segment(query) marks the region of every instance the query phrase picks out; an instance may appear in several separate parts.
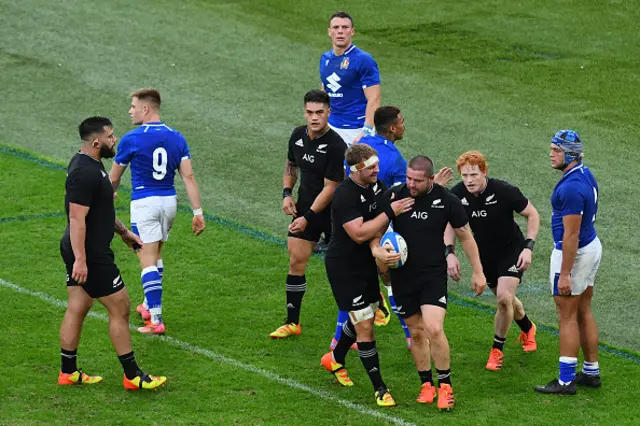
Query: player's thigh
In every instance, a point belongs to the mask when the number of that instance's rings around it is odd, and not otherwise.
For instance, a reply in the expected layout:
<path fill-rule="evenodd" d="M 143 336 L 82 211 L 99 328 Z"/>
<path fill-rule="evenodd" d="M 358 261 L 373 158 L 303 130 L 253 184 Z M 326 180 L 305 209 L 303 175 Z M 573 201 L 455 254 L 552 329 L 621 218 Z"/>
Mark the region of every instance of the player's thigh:
<path fill-rule="evenodd" d="M 96 299 L 116 293 L 124 289 L 125 285 L 119 270 L 113 261 L 95 262 L 97 263 L 89 262 L 87 264 L 88 271 L 87 282 L 82 286 L 91 297 Z"/>
<path fill-rule="evenodd" d="M 161 203 L 158 199 L 162 197 L 148 197 L 146 198 L 131 201 L 130 209 L 131 217 L 131 225 L 132 229 L 141 239 L 145 243 L 157 242 L 163 240 L 163 227 L 162 220 Z"/>
<path fill-rule="evenodd" d="M 177 196 L 167 196 L 165 197 L 159 197 L 160 209 L 160 221 L 162 233 L 162 237 L 161 241 L 164 242 L 168 241 L 169 233 L 176 218 L 177 212 Z"/>
<path fill-rule="evenodd" d="M 123 286 L 120 290 L 98 298 L 98 301 L 105 306 L 110 316 L 112 315 L 117 317 L 128 318 L 130 311 L 130 298 L 127 289 Z"/>
<path fill-rule="evenodd" d="M 588 287 L 592 287 L 595 282 L 595 278 L 601 261 L 602 251 L 601 241 L 597 238 L 595 240 L 578 250 L 572 271 L 572 293 L 573 291 L 573 282 L 575 279 L 577 288 L 585 288 L 578 294 L 582 294 Z"/>
<path fill-rule="evenodd" d="M 92 306 L 94 302 L 94 300 L 85 290 L 81 285 L 68 285 L 67 288 L 68 299 L 67 306 L 67 311 L 79 316 L 85 316 Z"/>
<path fill-rule="evenodd" d="M 420 314 L 420 289 L 412 291 L 408 291 L 402 287 L 404 283 L 395 281 L 394 283 L 392 280 L 392 289 L 395 301 L 395 313 L 405 320 L 408 323 L 409 318 L 414 318 L 415 316 Z"/>
<path fill-rule="evenodd" d="M 296 238 L 311 242 L 315 245 L 320 239 L 323 232 L 330 231 L 330 212 L 326 210 L 314 216 L 314 221 L 308 223 L 304 231 L 296 233 L 288 233 L 288 238 Z M 296 206 L 297 214 L 296 218 L 300 217 L 309 210 L 310 206 L 308 203 L 297 203 Z"/>
<path fill-rule="evenodd" d="M 499 267 L 498 263 L 494 260 L 490 259 L 481 259 L 482 266 L 483 268 L 483 272 L 487 281 L 487 286 L 496 294 L 496 289 L 498 282 L 499 272 Z"/>
<path fill-rule="evenodd" d="M 358 270 L 354 270 L 354 266 L 342 259 L 326 258 L 325 265 L 328 279 L 330 283 L 333 294 L 339 309 L 347 312 L 360 310 L 365 308 L 371 303 L 378 300 L 374 298 L 372 301 L 371 292 L 366 277 L 366 271 Z M 377 278 L 377 271 L 374 271 Z"/>
<path fill-rule="evenodd" d="M 578 310 L 580 315 L 591 314 L 591 304 L 593 293 L 594 287 L 590 286 L 581 294 Z"/>
<path fill-rule="evenodd" d="M 154 242 L 144 242 L 140 251 L 140 260 L 142 269 L 146 268 L 150 266 L 155 266 L 157 263 L 157 261 L 160 257 L 160 247 L 161 241 L 156 241 Z"/>

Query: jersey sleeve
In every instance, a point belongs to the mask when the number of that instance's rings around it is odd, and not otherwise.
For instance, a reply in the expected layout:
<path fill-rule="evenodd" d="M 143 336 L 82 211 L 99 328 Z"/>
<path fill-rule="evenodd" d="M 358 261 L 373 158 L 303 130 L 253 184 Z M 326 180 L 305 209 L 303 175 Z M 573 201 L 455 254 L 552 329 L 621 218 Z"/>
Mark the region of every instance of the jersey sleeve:
<path fill-rule="evenodd" d="M 374 86 L 380 84 L 380 76 L 377 64 L 371 55 L 366 54 L 361 56 L 359 62 L 359 71 L 360 81 L 363 88 Z"/>
<path fill-rule="evenodd" d="M 123 136 L 119 144 L 118 143 L 117 153 L 115 157 L 114 162 L 124 167 L 128 166 L 133 156 L 134 151 L 134 147 L 133 138 L 129 134 Z"/>
<path fill-rule="evenodd" d="M 510 204 L 515 212 L 519 213 L 523 211 L 527 206 L 529 201 L 520 190 L 518 187 L 509 184 L 505 184 L 505 190 Z"/>
<path fill-rule="evenodd" d="M 180 161 L 186 160 L 191 158 L 190 153 L 190 149 L 186 140 L 183 135 L 180 135 L 181 143 L 181 147 L 180 154 L 181 158 Z"/>
<path fill-rule="evenodd" d="M 98 170 L 94 170 L 76 169 L 70 173 L 67 179 L 66 189 L 68 202 L 89 207 L 91 204 L 95 190 L 100 186 L 101 180 L 101 175 Z"/>
<path fill-rule="evenodd" d="M 362 216 L 362 214 L 359 210 L 357 204 L 360 200 L 348 191 L 346 187 L 339 187 L 334 194 L 334 197 L 332 201 L 332 207 L 334 214 L 331 219 L 336 220 L 341 226 L 347 223 Z"/>
<path fill-rule="evenodd" d="M 341 143 L 339 144 L 335 144 L 329 152 L 329 156 L 327 164 L 325 170 L 324 178 L 333 181 L 339 182 L 343 180 L 345 175 L 345 170 L 344 166 L 345 158 L 346 144 Z"/>
<path fill-rule="evenodd" d="M 407 162 L 402 156 L 398 156 L 398 157 L 392 166 L 390 172 L 390 177 L 391 185 L 394 186 L 402 184 L 406 182 L 406 176 Z"/>
<path fill-rule="evenodd" d="M 296 162 L 293 150 L 293 147 L 296 140 L 296 131 L 294 130 L 291 135 L 289 139 L 287 156 L 288 160 L 294 163 L 295 164 Z"/>
<path fill-rule="evenodd" d="M 578 215 L 582 215 L 584 210 L 585 200 L 586 198 L 582 187 L 578 185 L 563 185 L 558 193 L 561 206 L 560 212 L 562 217 L 575 214 Z"/>
<path fill-rule="evenodd" d="M 449 206 L 449 222 L 453 228 L 460 228 L 464 226 L 468 223 L 468 217 L 460 200 L 454 195 L 447 191 L 445 192 L 448 202 Z"/>

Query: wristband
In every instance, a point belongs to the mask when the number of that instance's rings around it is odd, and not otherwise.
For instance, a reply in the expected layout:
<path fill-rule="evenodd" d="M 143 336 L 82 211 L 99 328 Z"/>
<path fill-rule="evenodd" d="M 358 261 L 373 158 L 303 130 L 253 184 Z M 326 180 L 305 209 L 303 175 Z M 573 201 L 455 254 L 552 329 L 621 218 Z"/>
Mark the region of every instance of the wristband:
<path fill-rule="evenodd" d="M 288 197 L 292 197 L 292 188 L 288 188 L 288 187 L 283 189 L 283 193 L 282 195 L 283 199 Z"/>
<path fill-rule="evenodd" d="M 525 240 L 524 244 L 524 248 L 533 251 L 535 243 L 535 240 L 529 238 Z"/>
<path fill-rule="evenodd" d="M 446 257 L 450 254 L 455 254 L 455 245 L 453 245 L 449 244 L 451 245 L 446 245 L 445 250 L 445 257 Z"/>
<path fill-rule="evenodd" d="M 317 213 L 315 212 L 311 209 L 309 209 L 303 216 L 307 221 L 308 223 L 312 223 L 315 219 L 317 217 Z"/>
<path fill-rule="evenodd" d="M 195 216 L 199 215 L 203 215 L 203 209 L 201 208 L 197 208 L 199 209 L 193 209 L 193 215 Z"/>
<path fill-rule="evenodd" d="M 386 209 L 385 208 L 385 213 L 388 217 L 390 222 L 391 221 L 396 217 L 396 216 L 394 211 L 391 205 L 388 205 Z"/>
<path fill-rule="evenodd" d="M 366 135 L 373 135 L 374 131 L 373 127 L 368 125 L 364 125 L 366 126 L 363 126 L 362 133 Z"/>

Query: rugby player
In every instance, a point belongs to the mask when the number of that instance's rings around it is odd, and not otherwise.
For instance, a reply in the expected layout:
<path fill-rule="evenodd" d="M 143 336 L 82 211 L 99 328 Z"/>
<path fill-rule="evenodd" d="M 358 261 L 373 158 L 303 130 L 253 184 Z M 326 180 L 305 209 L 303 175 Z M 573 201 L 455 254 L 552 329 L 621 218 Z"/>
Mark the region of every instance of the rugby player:
<path fill-rule="evenodd" d="M 414 199 L 408 198 L 391 203 L 383 198 L 384 184 L 377 179 L 378 169 L 378 159 L 374 149 L 364 144 L 354 144 L 347 150 L 346 159 L 351 171 L 349 178 L 342 182 L 335 191 L 331 209 L 333 231 L 330 245 L 325 257 L 325 266 L 334 297 L 340 310 L 348 312 L 348 318 L 344 325 L 342 334 L 334 350 L 322 356 L 321 365 L 333 374 L 343 386 L 353 386 L 345 368 L 346 356 L 351 345 L 356 341 L 360 358 L 373 385 L 376 403 L 380 406 L 387 407 L 396 405 L 381 376 L 379 358 L 374 335 L 374 313 L 379 301 L 378 273 L 374 256 L 382 262 L 396 263 L 401 255 L 391 253 L 380 247 L 380 237 L 393 218 L 410 210 Z"/>
<path fill-rule="evenodd" d="M 436 394 L 430 363 L 430 355 L 434 362 L 438 378 L 437 407 L 441 410 L 451 410 L 454 405 L 454 395 L 451 383 L 450 354 L 449 344 L 443 329 L 447 305 L 447 263 L 445 257 L 444 233 L 448 226 L 452 227 L 473 267 L 472 288 L 478 296 L 485 290 L 486 282 L 476 244 L 469 226 L 467 216 L 460 200 L 434 181 L 433 163 L 428 157 L 420 155 L 410 159 L 407 170 L 407 183 L 390 188 L 385 194 L 389 199 L 415 199 L 412 212 L 393 218 L 393 230 L 403 236 L 406 242 L 409 254 L 407 261 L 402 267 L 390 269 L 391 284 L 397 305 L 397 311 L 405 320 L 411 332 L 412 340 L 412 354 L 422 385 L 417 401 L 421 403 L 433 403 Z"/>
<path fill-rule="evenodd" d="M 114 261 L 114 254 L 110 247 L 115 230 L 129 247 L 138 249 L 142 243 L 140 238 L 127 229 L 115 216 L 113 188 L 101 160 L 115 156 L 116 139 L 111 121 L 103 117 L 89 117 L 79 125 L 79 132 L 82 143 L 80 151 L 73 156 L 68 166 L 65 187 L 65 208 L 67 216 L 67 225 L 60 243 L 61 255 L 66 266 L 68 302 L 66 311 L 60 328 L 61 368 L 58 378 L 59 385 L 92 384 L 102 382 L 102 377 L 88 375 L 77 368 L 77 350 L 84 320 L 96 299 L 107 308 L 109 319 L 109 335 L 124 371 L 123 385 L 126 390 L 154 389 L 164 384 L 167 379 L 163 376 L 157 377 L 144 373 L 138 366 L 132 349 L 129 325 L 130 300 L 119 270 Z"/>
<path fill-rule="evenodd" d="M 591 171 L 582 163 L 583 153 L 583 144 L 578 134 L 571 130 L 559 130 L 552 139 L 550 154 L 551 164 L 553 168 L 563 173 L 551 196 L 552 214 L 552 231 L 555 245 L 550 262 L 550 283 L 558 314 L 560 350 L 559 365 L 559 378 L 553 380 L 546 385 L 534 387 L 537 392 L 549 394 L 576 394 L 576 384 L 592 387 L 599 387 L 601 383 L 599 372 L 598 353 L 598 329 L 591 310 L 591 303 L 595 278 L 602 257 L 602 247 L 594 226 L 598 207 L 598 185 Z M 581 346 L 584 358 L 583 370 L 576 375 L 577 357 Z"/>
<path fill-rule="evenodd" d="M 328 34 L 332 42 L 332 49 L 324 53 L 320 58 L 319 71 L 323 89 L 328 93 L 331 98 L 332 113 L 329 119 L 329 125 L 340 134 L 348 146 L 357 141 L 364 135 L 374 133 L 374 113 L 381 103 L 380 77 L 378 67 L 372 56 L 354 45 L 352 41 L 355 31 L 352 17 L 344 11 L 339 11 L 330 16 Z"/>
<path fill-rule="evenodd" d="M 132 230 L 143 240 L 143 247 L 139 254 L 142 271 L 141 275 L 145 298 L 144 302 L 137 306 L 136 310 L 146 322 L 145 326 L 138 328 L 139 332 L 147 334 L 163 334 L 166 330 L 162 315 L 162 282 L 164 271 L 164 264 L 162 260 L 162 248 L 168 239 L 169 231 L 176 216 L 177 198 L 174 182 L 176 171 L 180 174 L 193 209 L 192 230 L 197 237 L 205 230 L 205 221 L 201 207 L 199 190 L 193 173 L 189 148 L 185 139 L 179 132 L 169 127 L 160 120 L 161 96 L 156 89 L 139 89 L 131 94 L 131 102 L 129 113 L 133 124 L 141 126 L 124 135 L 110 173 L 110 177 L 115 191 L 119 188 L 121 178 L 128 165 L 131 165 L 132 198 L 130 207 Z"/>
<path fill-rule="evenodd" d="M 304 114 L 307 124 L 294 129 L 289 139 L 288 152 L 283 178 L 283 201 L 282 208 L 285 214 L 294 217 L 289 229 L 287 244 L 290 258 L 288 275 L 286 281 L 286 295 L 287 317 L 283 325 L 270 334 L 270 338 L 284 338 L 301 333 L 300 318 L 301 303 L 306 289 L 306 280 L 305 271 L 314 247 L 323 232 L 330 232 L 330 205 L 335 189 L 344 177 L 343 161 L 346 149 L 346 145 L 340 136 L 327 125 L 330 114 L 330 99 L 326 92 L 319 90 L 311 90 L 304 95 Z M 298 179 L 300 173 L 297 203 L 293 198 L 293 189 Z"/>
<path fill-rule="evenodd" d="M 522 331 L 518 338 L 525 352 L 535 351 L 537 347 L 536 337 L 536 326 L 528 319 L 521 302 L 515 295 L 524 271 L 531 267 L 532 253 L 540 224 L 539 214 L 534 206 L 522 193 L 520 189 L 504 181 L 487 177 L 488 167 L 485 157 L 479 151 L 470 151 L 461 155 L 456 162 L 457 169 L 463 180 L 450 190 L 460 199 L 468 217 L 470 226 L 479 249 L 483 270 L 490 288 L 497 298 L 497 310 L 494 321 L 495 333 L 486 368 L 495 371 L 502 369 L 503 359 L 503 349 L 511 323 L 514 319 Z M 459 263 L 455 255 L 453 236 L 452 241 L 446 241 L 448 259 L 453 268 L 449 271 L 453 279 L 459 278 Z M 513 218 L 514 211 L 527 219 L 526 240 Z"/>

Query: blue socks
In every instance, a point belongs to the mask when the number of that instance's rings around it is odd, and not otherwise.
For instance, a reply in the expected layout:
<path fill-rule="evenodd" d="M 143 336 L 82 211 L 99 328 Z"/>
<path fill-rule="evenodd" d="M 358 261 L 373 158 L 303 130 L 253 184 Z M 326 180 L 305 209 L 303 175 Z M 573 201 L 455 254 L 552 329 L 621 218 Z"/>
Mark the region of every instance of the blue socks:
<path fill-rule="evenodd" d="M 343 327 L 346 322 L 347 322 L 349 318 L 348 313 L 347 311 L 340 311 L 339 309 L 338 313 L 337 318 L 336 328 L 334 336 L 335 341 L 339 341 L 342 334 Z"/>
<path fill-rule="evenodd" d="M 559 369 L 560 373 L 559 377 L 559 381 L 561 385 L 566 385 L 570 383 L 574 380 L 576 375 L 577 359 L 576 357 L 559 356 Z"/>
<path fill-rule="evenodd" d="M 148 303 L 152 323 L 155 324 L 162 322 L 162 280 L 159 272 L 157 266 L 151 266 L 144 269 L 141 274 L 142 281 L 145 298 Z"/>

